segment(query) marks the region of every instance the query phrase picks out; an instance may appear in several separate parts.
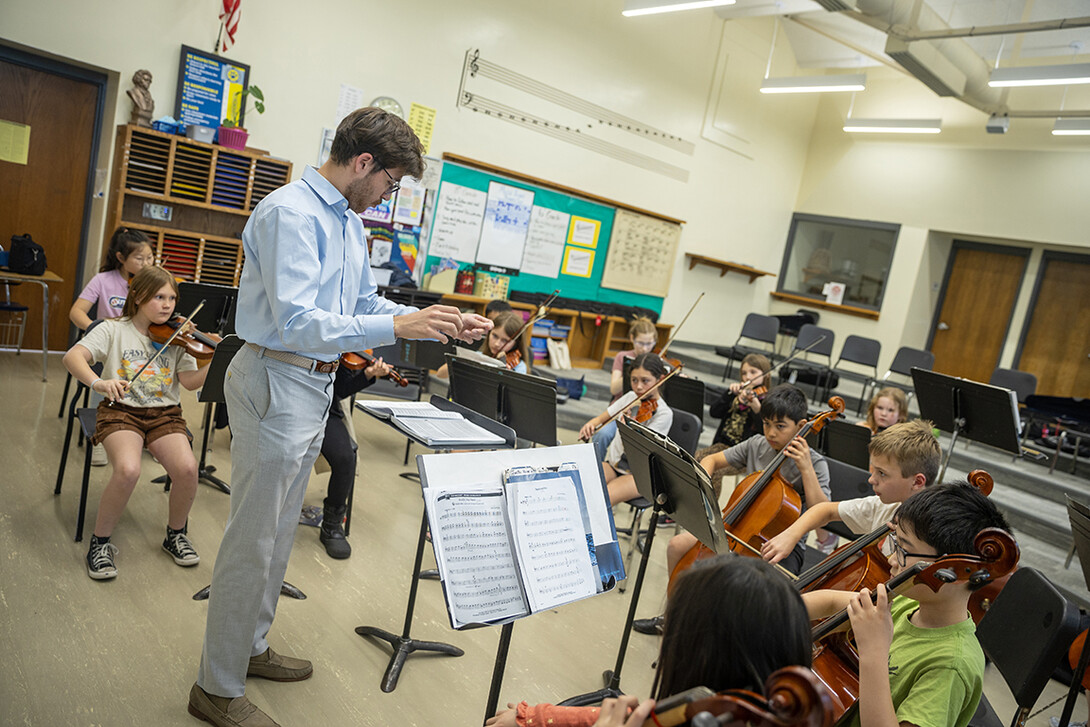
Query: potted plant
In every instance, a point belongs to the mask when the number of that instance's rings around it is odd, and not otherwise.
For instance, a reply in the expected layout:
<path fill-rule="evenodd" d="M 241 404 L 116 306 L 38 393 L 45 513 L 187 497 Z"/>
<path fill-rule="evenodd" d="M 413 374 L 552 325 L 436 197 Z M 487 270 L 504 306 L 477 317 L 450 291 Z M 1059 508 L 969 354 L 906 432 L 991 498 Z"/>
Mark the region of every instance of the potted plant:
<path fill-rule="evenodd" d="M 248 131 L 238 125 L 239 112 L 246 102 L 248 96 L 253 102 L 249 110 L 256 110 L 258 114 L 263 114 L 265 109 L 263 92 L 255 85 L 251 85 L 233 97 L 230 106 L 228 116 L 224 118 L 219 128 L 217 140 L 220 145 L 239 150 L 245 149 L 248 138 Z"/>

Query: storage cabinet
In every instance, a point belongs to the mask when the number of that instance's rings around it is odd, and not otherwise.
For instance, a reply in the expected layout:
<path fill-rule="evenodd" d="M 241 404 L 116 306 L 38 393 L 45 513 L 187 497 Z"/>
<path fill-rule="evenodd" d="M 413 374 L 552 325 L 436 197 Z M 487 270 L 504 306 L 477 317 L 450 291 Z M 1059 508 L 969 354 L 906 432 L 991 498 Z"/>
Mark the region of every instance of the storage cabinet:
<path fill-rule="evenodd" d="M 110 203 L 106 234 L 123 225 L 144 231 L 152 240 L 159 263 L 177 277 L 189 281 L 237 286 L 243 260 L 241 234 L 249 215 L 261 199 L 291 179 L 292 163 L 249 151 L 239 151 L 131 125 L 118 126 Z"/>

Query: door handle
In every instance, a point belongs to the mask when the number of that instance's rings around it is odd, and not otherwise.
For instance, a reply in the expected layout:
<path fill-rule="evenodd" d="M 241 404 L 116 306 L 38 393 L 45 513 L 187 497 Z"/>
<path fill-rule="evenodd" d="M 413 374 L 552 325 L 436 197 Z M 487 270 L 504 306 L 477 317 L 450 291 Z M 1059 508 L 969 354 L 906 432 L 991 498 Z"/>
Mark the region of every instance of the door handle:
<path fill-rule="evenodd" d="M 942 331 L 946 331 L 950 329 L 949 325 L 946 322 L 940 321 L 937 326 L 937 330 Z"/>

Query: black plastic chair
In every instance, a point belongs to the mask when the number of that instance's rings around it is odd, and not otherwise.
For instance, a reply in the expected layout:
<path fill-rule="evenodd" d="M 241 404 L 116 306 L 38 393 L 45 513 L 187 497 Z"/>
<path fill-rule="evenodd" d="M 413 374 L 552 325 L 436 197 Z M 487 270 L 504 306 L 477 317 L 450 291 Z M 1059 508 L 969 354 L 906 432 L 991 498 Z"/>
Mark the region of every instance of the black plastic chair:
<path fill-rule="evenodd" d="M 774 317 L 755 313 L 751 313 L 746 316 L 741 332 L 733 346 L 725 347 L 715 347 L 716 354 L 729 359 L 722 378 L 724 382 L 732 372 L 734 361 L 740 361 L 747 355 L 751 353 L 761 353 L 772 359 L 780 326 L 779 321 Z M 751 346 L 740 345 L 743 338 L 767 344 L 767 348 L 758 348 Z"/>
<path fill-rule="evenodd" d="M 882 383 L 902 388 L 910 402 L 915 393 L 911 377 L 911 370 L 916 367 L 925 370 L 932 370 L 935 358 L 933 352 L 907 347 L 900 347 L 897 352 L 889 368 L 880 381 L 875 380 L 869 386 L 876 391 Z M 907 379 L 907 384 L 889 380 L 894 373 Z M 868 403 L 871 395 L 865 387 L 864 392 L 864 398 Z"/>
<path fill-rule="evenodd" d="M 672 425 L 667 437 L 690 454 L 695 453 L 702 428 L 702 421 L 692 413 L 674 408 Z M 630 500 L 625 503 L 633 509 L 633 517 L 628 532 L 630 539 L 630 544 L 625 561 L 625 572 L 630 574 L 634 554 L 641 540 L 641 526 L 644 512 L 652 506 L 652 502 L 641 496 Z M 624 593 L 624 582 L 618 588 L 619 592 Z M 623 528 L 617 531 L 624 533 Z"/>
<path fill-rule="evenodd" d="M 1009 389 L 1015 391 L 1019 404 L 1025 404 L 1027 397 L 1032 396 L 1036 393 L 1037 378 L 1034 374 L 1013 369 L 995 368 L 988 383 L 991 385 Z"/>
<path fill-rule="evenodd" d="M 873 494 L 873 489 L 869 483 L 870 472 L 827 457 L 825 460 L 829 470 L 830 482 L 830 501 L 837 502 L 863 497 Z M 855 533 L 840 521 L 832 521 L 824 525 L 824 529 L 849 540 L 854 540 L 865 533 Z"/>
<path fill-rule="evenodd" d="M 21 284 L 17 282 L 4 282 L 3 286 L 4 290 L 4 299 L 0 301 L 0 313 L 6 313 L 6 319 L 0 323 L 0 344 L 6 347 L 14 345 L 18 356 L 21 352 L 21 348 L 23 343 L 29 308 L 25 305 L 11 300 L 10 288 Z"/>
<path fill-rule="evenodd" d="M 832 361 L 831 357 L 835 336 L 833 330 L 805 323 L 799 330 L 792 353 L 798 352 L 809 348 L 807 352 L 790 364 L 782 376 L 787 376 L 791 383 L 800 383 L 800 379 L 811 379 L 813 383 L 813 394 L 818 404 L 822 403 L 818 397 L 830 386 Z M 827 363 L 823 364 L 810 360 L 810 356 L 825 357 Z"/>
<path fill-rule="evenodd" d="M 1079 632 L 1080 617 L 1077 606 L 1066 599 L 1047 578 L 1033 568 L 1020 568 L 1011 577 L 977 626 L 977 636 L 985 653 L 1002 676 L 1010 689 L 1018 707 L 1010 725 L 1015 727 L 1028 715 L 1057 666 L 1066 658 L 1068 649 Z"/>
<path fill-rule="evenodd" d="M 880 341 L 852 334 L 846 338 L 837 361 L 830 370 L 842 378 L 852 378 L 863 381 L 864 392 L 872 381 L 876 380 L 878 376 L 877 367 L 881 349 Z M 848 363 L 870 368 L 872 372 L 869 376 L 852 370 L 842 368 L 843 363 Z M 831 385 L 832 375 L 827 380 L 827 385 L 822 399 L 827 400 L 835 387 Z M 861 412 L 864 400 L 861 395 L 857 412 Z"/>

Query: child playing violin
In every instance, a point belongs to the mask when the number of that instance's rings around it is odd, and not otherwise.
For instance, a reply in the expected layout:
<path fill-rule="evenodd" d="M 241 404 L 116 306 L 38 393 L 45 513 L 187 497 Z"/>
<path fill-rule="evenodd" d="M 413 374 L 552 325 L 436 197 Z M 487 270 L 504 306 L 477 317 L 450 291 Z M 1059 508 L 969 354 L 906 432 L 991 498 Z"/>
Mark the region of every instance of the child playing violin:
<path fill-rule="evenodd" d="M 113 558 L 119 549 L 109 541 L 140 475 L 141 452 L 145 446 L 165 468 L 171 479 L 167 532 L 161 547 L 181 566 L 195 566 L 200 559 L 187 535 L 187 519 L 196 493 L 198 470 L 179 402 L 179 383 L 192 391 L 203 385 L 209 367 L 198 369 L 194 359 L 179 346 L 160 347 L 148 337 L 149 325 L 165 323 L 173 317 L 179 289 L 172 275 L 159 266 L 144 267 L 132 278 L 121 318 L 102 321 L 65 354 L 64 363 L 72 375 L 108 399 L 98 405 L 96 428 L 91 441 L 104 444 L 113 471 L 100 500 L 87 560 L 88 575 L 95 580 L 113 579 L 118 574 Z M 97 377 L 89 365 L 97 361 L 104 363 L 104 378 Z M 130 380 L 150 360 L 137 381 Z"/>
<path fill-rule="evenodd" d="M 92 309 L 96 309 L 96 320 L 121 317 L 131 278 L 144 267 L 154 263 L 154 253 L 149 239 L 143 232 L 125 227 L 118 227 L 111 238 L 104 262 L 99 271 L 90 281 L 73 304 L 69 312 L 69 320 L 84 332 L 93 322 L 89 315 Z M 103 445 L 98 444 L 93 447 L 91 465 L 102 466 L 108 463 Z M 96 407 L 102 400 L 102 395 L 95 391 L 90 397 L 90 407 Z"/>
<path fill-rule="evenodd" d="M 487 356 L 502 360 L 507 369 L 520 373 L 528 373 L 529 352 L 525 343 L 518 335 L 523 328 L 524 322 L 520 315 L 512 311 L 502 311 L 493 316 L 494 326 L 482 343 L 480 351 Z M 441 378 L 449 378 L 448 365 L 443 364 L 435 374 Z"/>
<path fill-rule="evenodd" d="M 963 581 L 944 585 L 934 592 L 924 585 L 914 585 L 891 599 L 884 585 L 879 585 L 874 603 L 869 588 L 857 593 L 829 590 L 815 590 L 802 595 L 811 619 L 825 618 L 847 608 L 859 656 L 859 687 L 858 712 L 839 722 L 854 727 L 891 727 L 913 725 L 920 727 L 965 727 L 973 716 L 981 696 L 985 662 L 972 619 L 968 615 L 969 585 Z M 930 487 L 910 497 L 899 508 L 893 522 L 891 567 L 893 576 L 921 561 L 932 561 L 943 555 L 975 553 L 974 538 L 986 528 L 1010 529 L 1006 520 L 989 498 L 965 482 Z"/>
<path fill-rule="evenodd" d="M 868 406 L 866 419 L 857 423 L 857 425 L 869 428 L 872 434 L 876 434 L 897 423 L 906 421 L 908 417 L 908 406 L 906 394 L 898 387 L 886 387 L 879 391 L 872 398 Z"/>
<path fill-rule="evenodd" d="M 625 359 L 633 359 L 639 355 L 652 352 L 658 342 L 658 332 L 653 322 L 647 317 L 637 316 L 630 322 L 628 338 L 632 348 L 618 352 L 615 356 L 612 364 L 610 384 L 611 404 L 619 399 L 624 390 L 623 372 Z M 604 461 L 610 444 L 616 435 L 616 422 L 609 422 L 601 427 L 594 435 L 592 441 L 599 460 Z"/>
<path fill-rule="evenodd" d="M 637 408 L 632 402 L 652 389 L 666 374 L 665 365 L 656 354 L 646 353 L 635 357 L 630 372 L 630 383 L 633 396 L 626 396 L 613 403 L 606 411 L 587 422 L 580 430 L 580 438 L 584 441 L 590 440 L 598 429 L 620 410 L 629 409 L 625 414 L 664 436 L 668 434 L 673 422 L 673 412 L 655 389 Z M 620 435 L 615 432 L 603 460 L 603 470 L 609 492 L 611 506 L 639 496 L 634 479 L 630 474 Z"/>
<path fill-rule="evenodd" d="M 811 507 L 783 532 L 763 544 L 762 555 L 768 562 L 777 563 L 789 554 L 808 532 L 835 520 L 843 521 L 854 532 L 863 536 L 889 522 L 901 504 L 911 496 L 934 483 L 940 465 L 941 451 L 930 422 L 916 420 L 896 424 L 875 435 L 869 444 L 870 462 L 870 482 L 875 495 L 838 502 L 823 502 Z M 887 555 L 893 551 L 888 539 L 883 550 Z"/>
<path fill-rule="evenodd" d="M 696 458 L 700 460 L 724 450 L 763 432 L 763 427 L 760 415 L 761 403 L 768 389 L 767 375 L 771 367 L 768 358 L 761 354 L 750 353 L 743 358 L 741 366 L 741 381 L 733 383 L 709 408 L 710 415 L 721 420 L 714 437 L 712 446 L 696 451 Z M 723 471 L 719 470 L 713 474 L 713 485 L 716 491 L 720 491 Z"/>
<path fill-rule="evenodd" d="M 737 688 L 762 694 L 765 681 L 772 672 L 787 666 L 811 666 L 811 637 L 804 605 L 790 582 L 760 560 L 721 555 L 700 562 L 680 576 L 668 607 L 652 691 L 658 700 L 700 685 L 718 692 Z M 486 722 L 486 727 L 590 727 L 599 716 L 599 707 L 559 707 L 548 704 L 531 705 L 523 702 L 510 705 Z M 645 701 L 642 706 L 648 713 L 653 704 Z"/>

